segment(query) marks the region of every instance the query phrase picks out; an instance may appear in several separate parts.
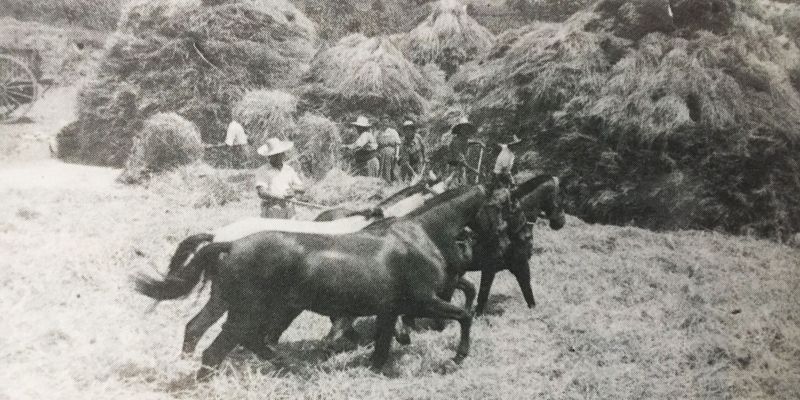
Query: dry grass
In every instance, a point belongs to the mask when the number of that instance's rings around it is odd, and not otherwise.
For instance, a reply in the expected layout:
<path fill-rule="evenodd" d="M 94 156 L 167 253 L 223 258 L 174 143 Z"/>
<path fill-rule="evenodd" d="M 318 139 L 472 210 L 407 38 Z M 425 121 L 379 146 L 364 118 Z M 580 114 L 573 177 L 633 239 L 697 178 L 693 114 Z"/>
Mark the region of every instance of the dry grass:
<path fill-rule="evenodd" d="M 145 313 L 151 302 L 133 292 L 127 280 L 132 272 L 155 269 L 163 270 L 177 242 L 189 234 L 210 229 L 259 211 L 256 199 L 247 191 L 241 201 L 214 208 L 193 208 L 178 199 L 138 187 L 109 186 L 95 190 L 0 185 L 0 250 L 4 256 L 0 312 L 4 315 L 0 351 L 0 399 L 148 399 L 341 398 L 508 399 L 540 397 L 566 399 L 605 398 L 798 398 L 800 385 L 800 311 L 798 307 L 800 250 L 765 241 L 703 232 L 652 233 L 641 229 L 588 225 L 570 217 L 566 228 L 555 233 L 542 225 L 535 226 L 535 256 L 530 260 L 538 308 L 527 310 L 514 281 L 504 272 L 496 281 L 487 316 L 474 321 L 472 354 L 461 367 L 443 375 L 457 339 L 457 327 L 451 324 L 444 332 L 414 333 L 411 347 L 393 347 L 392 362 L 383 376 L 368 371 L 369 347 L 358 347 L 327 357 L 317 343 L 329 326 L 324 318 L 304 313 L 283 336 L 279 350 L 297 362 L 292 370 L 277 376 L 270 366 L 240 352 L 226 362 L 226 373 L 206 384 L 194 384 L 191 379 L 200 358 L 179 359 L 180 339 L 184 324 L 200 305 L 192 299 L 160 305 L 153 313 Z M 364 334 L 370 330 L 370 323 L 359 324 Z"/>

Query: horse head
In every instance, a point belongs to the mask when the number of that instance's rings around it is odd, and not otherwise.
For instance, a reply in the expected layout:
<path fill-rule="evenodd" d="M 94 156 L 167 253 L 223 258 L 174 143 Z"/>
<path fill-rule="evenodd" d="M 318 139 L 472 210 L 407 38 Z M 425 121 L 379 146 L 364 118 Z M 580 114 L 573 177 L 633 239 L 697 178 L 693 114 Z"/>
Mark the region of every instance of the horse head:
<path fill-rule="evenodd" d="M 542 175 L 531 179 L 523 183 L 517 187 L 512 194 L 512 198 L 518 200 L 529 222 L 534 222 L 540 217 L 548 218 L 551 229 L 556 230 L 561 229 L 565 223 L 565 216 L 562 205 L 561 192 L 561 183 L 558 177 L 547 175 Z"/>

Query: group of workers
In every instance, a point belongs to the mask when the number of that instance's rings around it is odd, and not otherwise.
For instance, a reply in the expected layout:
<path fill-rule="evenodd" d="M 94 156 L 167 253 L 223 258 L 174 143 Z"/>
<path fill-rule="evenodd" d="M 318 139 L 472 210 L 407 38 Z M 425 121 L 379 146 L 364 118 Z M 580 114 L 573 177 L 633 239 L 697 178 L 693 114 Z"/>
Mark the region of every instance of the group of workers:
<path fill-rule="evenodd" d="M 421 175 L 426 169 L 428 161 L 424 142 L 416 124 L 411 120 L 404 121 L 399 132 L 389 127 L 376 135 L 368 118 L 360 116 L 351 124 L 357 132 L 357 138 L 353 143 L 342 146 L 346 149 L 353 151 L 356 173 L 363 176 L 379 177 L 391 182 L 398 180 L 409 181 Z M 286 153 L 294 147 L 294 143 L 270 137 L 256 152 L 268 161 L 254 171 L 256 190 L 261 201 L 261 216 L 265 218 L 276 218 L 289 219 L 295 216 L 295 196 L 304 192 L 304 185 L 298 173 L 286 162 Z M 479 173 L 474 167 L 469 166 L 466 158 L 471 136 L 478 130 L 467 118 L 463 118 L 451 128 L 444 140 L 446 146 L 446 175 L 454 174 L 456 182 L 465 183 L 468 172 Z M 510 140 L 499 143 L 500 152 L 495 162 L 493 173 L 494 184 L 513 186 L 513 169 L 515 156 L 511 148 L 521 141 L 514 135 Z M 232 121 L 228 128 L 226 142 L 236 157 L 246 157 L 247 136 L 239 123 Z"/>

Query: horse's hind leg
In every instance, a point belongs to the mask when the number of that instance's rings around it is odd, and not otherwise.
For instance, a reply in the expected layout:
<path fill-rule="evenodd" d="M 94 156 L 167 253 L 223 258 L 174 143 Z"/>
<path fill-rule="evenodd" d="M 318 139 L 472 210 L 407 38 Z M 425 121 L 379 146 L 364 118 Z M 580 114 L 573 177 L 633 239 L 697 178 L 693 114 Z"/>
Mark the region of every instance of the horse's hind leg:
<path fill-rule="evenodd" d="M 461 290 L 464 294 L 465 298 L 465 307 L 464 307 L 467 311 L 471 311 L 476 295 L 476 290 L 474 285 L 464 277 L 462 275 L 458 280 L 456 288 Z"/>
<path fill-rule="evenodd" d="M 206 331 L 217 321 L 222 317 L 227 310 L 227 306 L 222 298 L 217 284 L 212 282 L 209 300 L 203 308 L 186 326 L 182 350 L 184 354 L 190 354 L 194 351 L 199 340 Z"/>
<path fill-rule="evenodd" d="M 466 310 L 451 304 L 437 297 L 433 297 L 425 302 L 419 309 L 417 316 L 423 317 L 434 318 L 453 319 L 459 322 L 461 330 L 461 335 L 454 360 L 456 363 L 460 363 L 468 355 L 470 346 L 470 333 L 472 321 L 472 315 Z"/>
<path fill-rule="evenodd" d="M 376 327 L 375 349 L 371 358 L 372 364 L 372 369 L 375 371 L 380 371 L 388 359 L 389 353 L 391 346 L 392 339 L 394 335 L 394 328 L 397 315 L 393 314 L 380 314 L 377 316 Z"/>
<path fill-rule="evenodd" d="M 197 374 L 197 380 L 202 381 L 207 380 L 217 367 L 237 344 L 252 344 L 252 337 L 258 337 L 263 340 L 263 332 L 260 328 L 259 321 L 251 315 L 239 313 L 229 313 L 228 319 L 223 326 L 222 331 L 207 349 L 203 353 L 201 367 Z"/>
<path fill-rule="evenodd" d="M 230 329 L 224 327 L 222 331 L 207 349 L 203 352 L 202 359 L 202 365 L 196 376 L 197 381 L 206 381 L 213 373 L 215 368 L 224 360 L 227 355 L 238 343 L 237 335 Z"/>

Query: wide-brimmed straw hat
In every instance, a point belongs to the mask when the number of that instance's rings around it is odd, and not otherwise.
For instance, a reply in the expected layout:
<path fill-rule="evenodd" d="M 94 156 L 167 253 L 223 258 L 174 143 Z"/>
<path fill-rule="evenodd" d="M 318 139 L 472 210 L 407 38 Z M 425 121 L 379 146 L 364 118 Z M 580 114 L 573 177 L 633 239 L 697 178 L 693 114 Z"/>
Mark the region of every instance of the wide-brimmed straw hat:
<path fill-rule="evenodd" d="M 356 121 L 351 123 L 351 125 L 359 127 L 368 128 L 372 126 L 373 125 L 369 122 L 368 118 L 362 115 L 357 117 Z"/>
<path fill-rule="evenodd" d="M 468 117 L 464 116 L 459 119 L 457 123 L 452 126 L 451 131 L 455 134 L 464 129 L 469 129 L 468 134 L 474 133 L 477 129 L 475 125 L 470 121 Z"/>
<path fill-rule="evenodd" d="M 267 157 L 281 153 L 284 153 L 292 149 L 294 146 L 293 142 L 289 141 L 282 141 L 277 138 L 270 138 L 266 140 L 264 145 L 257 149 L 257 153 L 262 156 Z"/>

